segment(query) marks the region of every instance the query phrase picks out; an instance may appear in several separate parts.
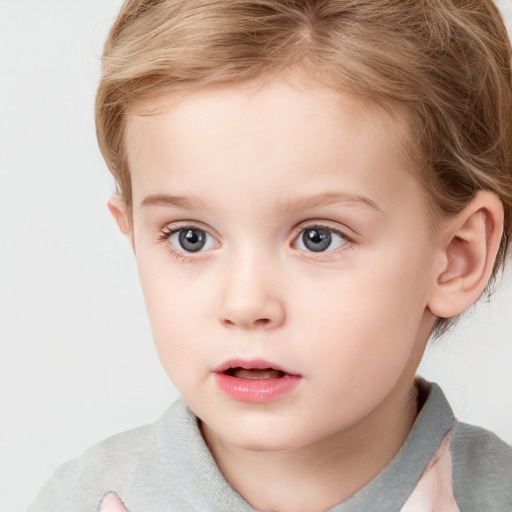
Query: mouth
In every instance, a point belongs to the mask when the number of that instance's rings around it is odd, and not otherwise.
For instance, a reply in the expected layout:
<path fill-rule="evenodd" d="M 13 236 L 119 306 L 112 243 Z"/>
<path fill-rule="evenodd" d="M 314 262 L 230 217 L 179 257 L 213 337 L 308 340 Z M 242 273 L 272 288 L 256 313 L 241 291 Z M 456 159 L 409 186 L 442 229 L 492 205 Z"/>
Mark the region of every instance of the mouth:
<path fill-rule="evenodd" d="M 277 379 L 285 377 L 287 374 L 286 372 L 269 367 L 264 369 L 236 367 L 227 369 L 224 373 L 229 376 L 241 379 L 259 380 L 270 379 Z"/>
<path fill-rule="evenodd" d="M 279 379 L 288 376 L 300 377 L 299 374 L 274 363 L 264 360 L 250 360 L 235 359 L 224 362 L 213 370 L 216 373 L 221 373 L 234 378 L 254 380 Z"/>
<path fill-rule="evenodd" d="M 274 401 L 288 394 L 294 389 L 301 379 L 300 375 L 269 362 L 261 360 L 248 361 L 238 360 L 230 360 L 214 369 L 216 380 L 219 388 L 232 398 L 238 401 L 253 403 L 264 403 Z"/>

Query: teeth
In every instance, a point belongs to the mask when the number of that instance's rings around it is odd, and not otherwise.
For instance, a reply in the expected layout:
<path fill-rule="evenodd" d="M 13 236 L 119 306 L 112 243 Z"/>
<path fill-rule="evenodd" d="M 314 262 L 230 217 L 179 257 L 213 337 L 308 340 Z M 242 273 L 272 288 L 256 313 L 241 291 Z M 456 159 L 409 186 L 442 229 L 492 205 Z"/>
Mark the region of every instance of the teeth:
<path fill-rule="evenodd" d="M 285 375 L 284 372 L 272 368 L 262 369 L 253 369 L 237 368 L 233 368 L 228 371 L 229 374 L 237 378 L 257 380 L 260 379 L 274 379 L 283 377 Z"/>

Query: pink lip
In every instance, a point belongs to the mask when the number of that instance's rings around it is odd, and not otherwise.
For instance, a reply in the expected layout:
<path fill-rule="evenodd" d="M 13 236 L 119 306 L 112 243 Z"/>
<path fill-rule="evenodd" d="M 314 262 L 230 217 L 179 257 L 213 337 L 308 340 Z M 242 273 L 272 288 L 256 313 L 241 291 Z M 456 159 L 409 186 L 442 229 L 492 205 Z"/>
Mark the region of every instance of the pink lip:
<path fill-rule="evenodd" d="M 251 403 L 267 403 L 278 399 L 291 391 L 299 383 L 301 376 L 286 369 L 274 363 L 263 360 L 245 360 L 238 359 L 226 361 L 214 369 L 216 380 L 221 390 L 236 400 Z M 231 369 L 236 368 L 249 369 L 257 369 L 261 370 L 270 369 L 283 373 L 284 375 L 277 377 L 254 379 L 236 377 L 227 373 Z"/>

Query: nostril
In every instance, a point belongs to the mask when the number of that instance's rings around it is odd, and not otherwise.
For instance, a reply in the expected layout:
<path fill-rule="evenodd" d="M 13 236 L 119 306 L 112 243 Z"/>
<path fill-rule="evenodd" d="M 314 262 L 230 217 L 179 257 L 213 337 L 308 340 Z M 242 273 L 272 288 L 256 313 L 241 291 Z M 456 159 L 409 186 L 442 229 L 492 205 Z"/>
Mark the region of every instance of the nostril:
<path fill-rule="evenodd" d="M 255 320 L 251 322 L 246 322 L 242 321 L 236 322 L 227 318 L 223 320 L 224 327 L 233 327 L 237 326 L 245 327 L 262 328 L 267 326 L 272 323 L 272 320 L 268 318 L 260 318 Z"/>
<path fill-rule="evenodd" d="M 271 321 L 270 319 L 266 318 L 260 318 L 262 319 L 257 319 L 254 323 L 255 326 L 264 326 L 268 325 Z"/>

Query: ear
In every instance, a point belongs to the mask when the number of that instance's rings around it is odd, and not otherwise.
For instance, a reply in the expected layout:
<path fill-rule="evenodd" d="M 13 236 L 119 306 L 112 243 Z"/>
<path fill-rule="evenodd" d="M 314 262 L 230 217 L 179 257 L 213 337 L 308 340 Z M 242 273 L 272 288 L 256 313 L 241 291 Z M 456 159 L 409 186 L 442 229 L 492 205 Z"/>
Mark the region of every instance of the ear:
<path fill-rule="evenodd" d="M 127 211 L 126 205 L 122 199 L 118 195 L 113 195 L 108 202 L 108 207 L 118 226 L 120 230 L 123 234 L 129 238 L 132 247 L 134 247 L 133 231 L 132 226 L 132 221 Z"/>
<path fill-rule="evenodd" d="M 487 191 L 479 191 L 466 207 L 458 214 L 448 220 L 447 224 L 443 227 L 439 236 L 439 264 L 435 270 L 435 280 L 428 304 L 428 308 L 436 317 L 447 318 L 455 316 L 463 312 L 477 300 L 486 287 L 492 272 L 502 236 L 504 215 L 501 201 L 494 193 Z"/>

